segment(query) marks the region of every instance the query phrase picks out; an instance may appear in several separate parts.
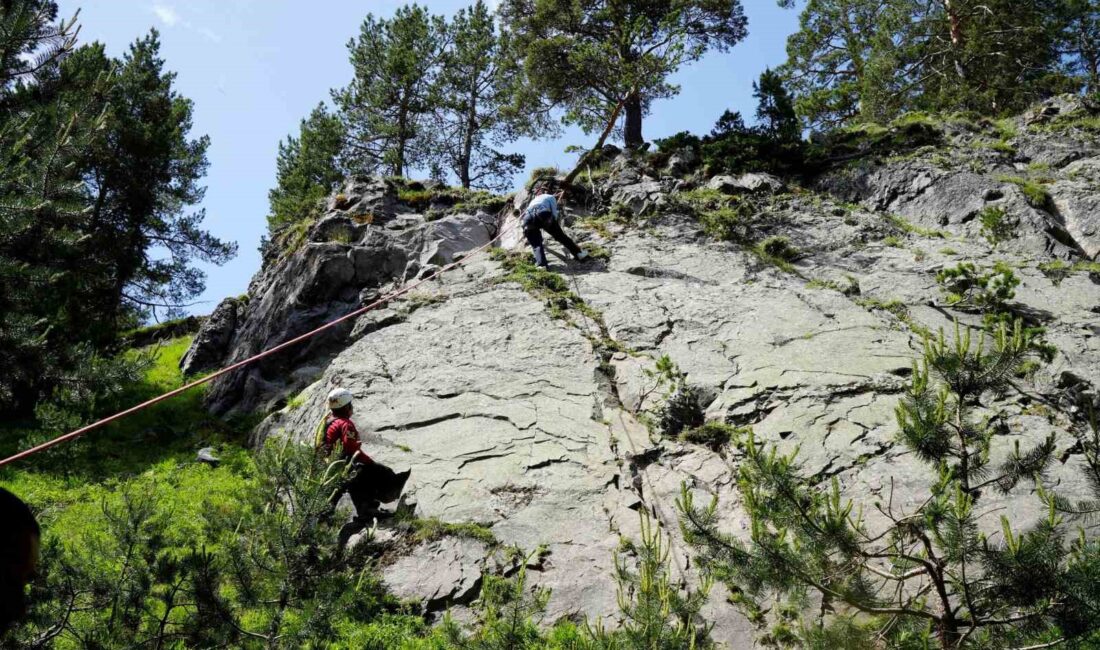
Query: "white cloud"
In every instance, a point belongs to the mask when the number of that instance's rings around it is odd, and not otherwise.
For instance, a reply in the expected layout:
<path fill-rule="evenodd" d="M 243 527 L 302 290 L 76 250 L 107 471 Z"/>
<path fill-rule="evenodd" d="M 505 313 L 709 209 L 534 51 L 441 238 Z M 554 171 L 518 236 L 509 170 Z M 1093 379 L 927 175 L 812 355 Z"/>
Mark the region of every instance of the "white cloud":
<path fill-rule="evenodd" d="M 202 27 L 204 28 L 197 28 L 198 33 L 215 43 L 220 43 L 222 40 L 221 36 L 212 30 L 208 28 Z"/>
<path fill-rule="evenodd" d="M 210 28 L 197 26 L 187 20 L 183 19 L 173 6 L 160 3 L 152 5 L 151 11 L 166 27 L 174 27 L 178 25 L 183 28 L 198 34 L 214 43 L 221 43 L 222 37 Z"/>
<path fill-rule="evenodd" d="M 176 25 L 180 19 L 179 15 L 172 6 L 161 4 L 155 4 L 152 9 L 153 12 L 165 25 L 170 27 Z"/>

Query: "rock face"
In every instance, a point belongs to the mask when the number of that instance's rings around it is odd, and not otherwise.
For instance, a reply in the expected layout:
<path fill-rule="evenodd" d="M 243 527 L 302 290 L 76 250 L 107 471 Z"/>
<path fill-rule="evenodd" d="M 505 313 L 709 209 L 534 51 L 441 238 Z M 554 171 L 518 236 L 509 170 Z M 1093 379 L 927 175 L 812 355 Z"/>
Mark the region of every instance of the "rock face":
<path fill-rule="evenodd" d="M 483 211 L 453 213 L 431 221 L 398 200 L 399 188 L 382 179 L 355 179 L 327 202 L 329 210 L 303 233 L 288 233 L 268 246 L 264 267 L 251 282 L 246 300 L 230 299 L 222 302 L 196 336 L 194 345 L 183 360 L 185 372 L 193 372 L 228 365 L 309 331 L 369 303 L 404 280 L 428 274 L 433 268 L 452 262 L 456 255 L 486 243 L 496 232 L 496 216 Z M 213 412 L 268 410 L 316 379 L 328 358 L 347 344 L 349 335 L 360 336 L 370 331 L 370 326 L 347 323 L 296 347 L 217 382 L 208 397 Z"/>
<path fill-rule="evenodd" d="M 1059 257 L 1076 263 L 1095 253 L 1097 142 L 1083 139 L 1073 145 L 1080 156 L 1060 170 L 1043 168 L 1052 201 L 1037 209 L 1019 184 L 996 175 L 1025 173 L 1006 160 L 982 172 L 937 167 L 934 151 L 828 171 L 808 190 L 787 193 L 763 180 L 752 225 L 757 238 L 782 235 L 801 253 L 790 273 L 770 264 L 747 248 L 709 238 L 666 179 L 614 173 L 603 188 L 608 203 L 626 202 L 635 220 L 576 222 L 575 237 L 608 250 L 608 261 L 579 264 L 551 257 L 552 267 L 592 310 L 556 319 L 546 303 L 507 281 L 499 264 L 482 255 L 395 303 L 356 319 L 340 332 L 216 386 L 212 402 L 220 411 L 278 404 L 307 383 L 302 399 L 269 415 L 256 434 L 308 439 L 330 388 L 340 384 L 354 393 L 357 418 L 372 455 L 397 469 L 414 469 L 407 491 L 423 516 L 486 526 L 498 543 L 545 551 L 543 560 L 527 573 L 533 584 L 552 589 L 545 622 L 585 615 L 615 624 L 618 609 L 612 568 L 620 537 L 637 537 L 641 512 L 653 517 L 671 537 L 673 574 L 693 581 L 695 559 L 680 537 L 675 502 L 684 484 L 702 499 L 717 494 L 726 527 L 736 533 L 747 528 L 736 484 L 737 460 L 724 452 L 667 438 L 643 424 L 666 397 L 653 376 L 656 360 L 667 355 L 699 390 L 708 419 L 754 427 L 758 438 L 788 451 L 798 446 L 805 471 L 823 481 L 835 476 L 845 493 L 867 503 L 892 491 L 894 505 L 915 507 L 927 493 L 927 469 L 894 441 L 895 407 L 922 346 L 921 332 L 980 322 L 980 317 L 946 308 L 934 274 L 963 260 L 986 266 L 1005 260 L 1021 280 L 1012 308 L 1045 328 L 1057 357 L 1003 400 L 1037 407 L 1008 418 L 992 449 L 993 461 L 1053 433 L 1061 460 L 1049 479 L 1070 494 L 1083 489 L 1073 432 L 1088 405 L 1100 399 L 1100 281 L 1083 267 L 1058 277 L 1038 267 Z M 350 205 L 390 206 L 388 218 L 360 225 L 344 209 L 324 216 L 297 251 L 269 264 L 255 279 L 223 361 L 240 358 L 355 308 L 364 298 L 485 242 L 498 231 L 491 214 L 456 215 L 432 222 L 404 211 L 372 183 L 383 196 L 344 199 Z M 418 545 L 387 566 L 382 575 L 396 595 L 423 602 L 426 611 L 461 610 L 475 595 L 491 549 L 482 541 L 454 537 Z M 715 639 L 732 648 L 756 647 L 756 630 L 714 589 L 707 610 Z M 993 204 L 1015 217 L 1016 235 L 994 247 L 982 237 L 976 214 Z M 982 501 L 1024 523 L 1041 517 L 1039 500 L 1024 489 Z M 1021 122 L 1017 153 L 1034 137 Z M 352 233 L 339 241 L 326 240 L 325 228 Z M 504 245 L 523 248 L 521 237 L 509 232 Z"/>

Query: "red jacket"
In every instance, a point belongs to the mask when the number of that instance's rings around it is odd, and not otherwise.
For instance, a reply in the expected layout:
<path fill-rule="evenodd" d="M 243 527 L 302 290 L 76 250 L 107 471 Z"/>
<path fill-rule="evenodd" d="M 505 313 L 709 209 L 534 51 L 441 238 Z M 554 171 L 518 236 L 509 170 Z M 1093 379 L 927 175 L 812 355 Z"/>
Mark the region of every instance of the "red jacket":
<path fill-rule="evenodd" d="M 368 462 L 372 462 L 371 458 L 361 451 L 361 443 L 356 426 L 349 418 L 334 417 L 327 425 L 324 438 L 324 448 L 327 453 L 331 453 L 338 441 L 342 447 L 342 456 L 346 458 L 354 458 L 359 451 Z"/>

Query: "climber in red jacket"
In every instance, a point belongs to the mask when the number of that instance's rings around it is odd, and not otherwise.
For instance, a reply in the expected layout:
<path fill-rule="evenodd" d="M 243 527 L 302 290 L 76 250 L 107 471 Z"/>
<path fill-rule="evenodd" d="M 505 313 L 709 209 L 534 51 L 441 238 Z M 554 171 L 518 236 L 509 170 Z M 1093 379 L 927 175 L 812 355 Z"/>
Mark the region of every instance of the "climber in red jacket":
<path fill-rule="evenodd" d="M 341 530 L 341 543 L 346 542 L 350 536 L 384 514 L 379 511 L 380 502 L 389 502 L 399 498 L 412 470 L 397 473 L 388 467 L 375 461 L 363 450 L 358 430 L 351 418 L 353 410 L 351 392 L 342 388 L 336 388 L 328 394 L 328 405 L 331 413 L 324 426 L 324 434 L 319 446 L 326 455 L 330 455 L 339 447 L 341 458 L 351 465 L 349 475 L 339 490 L 332 497 L 333 506 L 344 493 L 348 494 L 356 510 L 356 518 Z"/>

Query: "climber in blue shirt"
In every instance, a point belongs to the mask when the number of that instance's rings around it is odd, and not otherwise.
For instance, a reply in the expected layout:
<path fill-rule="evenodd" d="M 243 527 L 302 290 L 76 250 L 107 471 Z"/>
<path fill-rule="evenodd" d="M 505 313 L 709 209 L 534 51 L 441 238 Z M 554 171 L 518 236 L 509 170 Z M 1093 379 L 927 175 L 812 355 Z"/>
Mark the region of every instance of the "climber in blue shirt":
<path fill-rule="evenodd" d="M 539 267 L 544 268 L 548 266 L 542 232 L 545 231 L 561 244 L 578 260 L 588 259 L 588 253 L 580 248 L 562 229 L 560 223 L 560 204 L 564 199 L 564 190 L 560 190 L 555 194 L 549 194 L 545 183 L 541 183 L 535 187 L 535 194 L 522 214 L 521 221 L 526 239 L 532 247 L 536 262 Z"/>

